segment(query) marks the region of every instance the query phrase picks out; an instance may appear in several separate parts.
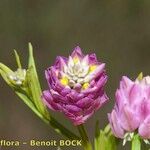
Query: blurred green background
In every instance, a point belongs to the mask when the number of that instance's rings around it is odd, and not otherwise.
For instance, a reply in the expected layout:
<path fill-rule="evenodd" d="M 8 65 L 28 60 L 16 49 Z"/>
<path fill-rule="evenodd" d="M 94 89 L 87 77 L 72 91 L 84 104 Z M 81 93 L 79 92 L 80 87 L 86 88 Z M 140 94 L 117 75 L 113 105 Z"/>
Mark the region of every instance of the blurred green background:
<path fill-rule="evenodd" d="M 28 58 L 27 43 L 32 42 L 34 49 L 35 57 L 38 70 L 43 89 L 47 89 L 48 87 L 44 77 L 44 70 L 51 65 L 52 65 L 57 55 L 61 55 L 68 56 L 74 47 L 78 45 L 82 48 L 85 53 L 95 52 L 98 58 L 107 64 L 106 66 L 109 79 L 106 89 L 111 101 L 108 103 L 95 114 L 92 118 L 87 121 L 86 126 L 91 137 L 93 136 L 94 127 L 94 123 L 98 118 L 100 121 L 100 126 L 103 127 L 108 123 L 107 117 L 107 113 L 111 111 L 114 103 L 114 94 L 122 75 L 126 75 L 134 79 L 142 70 L 145 75 L 150 74 L 150 5 L 150 1 L 146 0 L 96 0 L 31 0 L 0 0 L 0 61 L 6 64 L 16 71 L 16 65 L 12 49 L 17 49 L 21 56 L 25 67 Z M 15 95 L 0 77 L 0 139 L 16 139 L 27 141 L 30 139 L 63 139 L 50 128 L 46 125 L 29 110 L 20 99 L 15 96 Z M 70 122 L 60 113 L 52 112 L 60 121 L 71 129 L 74 129 Z M 25 146 L 18 150 L 32 150 L 33 148 Z M 81 149 L 71 147 L 63 149 Z M 123 149 L 127 150 L 129 149 L 126 145 Z M 54 148 L 45 148 L 46 149 L 56 149 Z M 41 150 L 44 148 L 37 148 Z"/>

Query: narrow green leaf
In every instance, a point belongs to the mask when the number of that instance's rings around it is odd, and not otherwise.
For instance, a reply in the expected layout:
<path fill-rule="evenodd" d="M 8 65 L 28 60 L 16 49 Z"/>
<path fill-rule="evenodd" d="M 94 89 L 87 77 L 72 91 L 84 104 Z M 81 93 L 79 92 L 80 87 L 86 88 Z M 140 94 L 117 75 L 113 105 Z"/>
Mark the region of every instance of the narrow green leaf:
<path fill-rule="evenodd" d="M 8 67 L 2 63 L 0 63 L 0 70 L 3 70 L 6 74 L 13 73 L 13 71 Z"/>
<path fill-rule="evenodd" d="M 38 89 L 41 93 L 41 87 L 39 81 L 39 79 L 37 73 L 35 62 L 33 54 L 33 48 L 30 42 L 29 45 L 29 57 L 28 68 L 33 67 L 34 72 L 37 82 Z"/>
<path fill-rule="evenodd" d="M 109 123 L 105 128 L 104 130 L 105 134 L 108 134 L 112 132 L 110 132 L 111 130 Z"/>
<path fill-rule="evenodd" d="M 21 63 L 20 58 L 16 50 L 14 50 L 16 61 L 19 69 L 20 68 L 21 70 L 22 66 Z"/>
<path fill-rule="evenodd" d="M 95 136 L 97 139 L 100 135 L 99 120 L 97 120 L 95 127 Z"/>
<path fill-rule="evenodd" d="M 0 73 L 2 77 L 9 86 L 11 86 L 11 82 L 9 81 L 7 76 L 5 72 L 2 70 L 0 70 Z"/>
<path fill-rule="evenodd" d="M 95 127 L 95 135 L 94 144 L 95 150 L 99 150 L 100 144 L 99 139 L 100 141 L 100 134 L 99 121 L 97 121 Z"/>
<path fill-rule="evenodd" d="M 36 108 L 30 99 L 25 95 L 20 92 L 16 91 L 15 92 L 24 102 L 33 112 L 43 120 L 44 119 L 42 115 Z"/>
<path fill-rule="evenodd" d="M 99 128 L 99 124 L 97 121 L 95 129 L 95 137 L 94 142 L 95 146 L 95 150 L 116 150 L 117 148 L 117 144 L 118 144 L 116 139 L 113 135 L 111 131 L 109 123 L 104 129 L 105 130 L 100 130 Z"/>
<path fill-rule="evenodd" d="M 92 145 L 88 137 L 86 130 L 85 131 L 84 125 L 78 125 L 77 128 L 80 134 L 82 141 L 82 143 L 84 150 L 92 150 Z"/>
<path fill-rule="evenodd" d="M 132 150 L 141 150 L 141 143 L 139 135 L 137 135 L 139 134 L 135 135 L 132 141 Z"/>
<path fill-rule="evenodd" d="M 28 89 L 30 90 L 33 100 L 34 103 L 38 110 L 44 115 L 49 118 L 49 115 L 46 109 L 46 108 L 43 103 L 41 99 L 41 91 L 39 94 L 39 91 L 37 87 L 35 74 L 33 68 L 34 67 L 30 67 L 27 72 L 27 79 L 26 77 L 28 84 L 29 88 Z"/>
<path fill-rule="evenodd" d="M 108 150 L 116 150 L 117 148 L 117 142 L 115 137 L 111 134 L 108 136 L 107 149 Z"/>
<path fill-rule="evenodd" d="M 97 150 L 108 150 L 107 147 L 108 146 L 107 143 L 107 139 L 105 134 L 104 131 L 101 130 L 100 133 L 99 145 L 99 149 Z"/>
<path fill-rule="evenodd" d="M 32 94 L 34 101 L 35 104 L 38 110 L 43 114 L 48 115 L 48 114 L 46 110 L 45 106 L 42 101 L 41 98 L 42 93 L 40 84 L 36 69 L 35 63 L 33 55 L 33 48 L 30 42 L 29 44 L 29 58 L 28 67 L 29 71 L 28 72 L 29 76 L 28 78 Z"/>

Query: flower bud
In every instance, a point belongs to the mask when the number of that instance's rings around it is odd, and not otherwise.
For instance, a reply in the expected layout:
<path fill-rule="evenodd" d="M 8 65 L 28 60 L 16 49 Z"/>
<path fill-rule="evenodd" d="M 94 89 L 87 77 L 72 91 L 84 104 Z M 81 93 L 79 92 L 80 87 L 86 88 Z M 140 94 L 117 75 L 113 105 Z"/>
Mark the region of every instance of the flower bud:
<path fill-rule="evenodd" d="M 11 82 L 16 85 L 20 86 L 21 84 L 22 86 L 24 82 L 26 77 L 26 71 L 27 70 L 18 68 L 17 71 L 14 72 L 8 75 L 8 77 L 10 81 Z"/>

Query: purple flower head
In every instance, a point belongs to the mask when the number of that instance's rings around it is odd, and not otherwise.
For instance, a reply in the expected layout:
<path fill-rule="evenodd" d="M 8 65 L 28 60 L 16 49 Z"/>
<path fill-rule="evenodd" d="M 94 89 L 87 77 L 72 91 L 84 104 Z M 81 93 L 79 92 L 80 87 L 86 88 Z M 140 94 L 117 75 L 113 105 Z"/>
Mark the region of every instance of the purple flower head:
<path fill-rule="evenodd" d="M 115 106 L 111 113 L 111 114 L 108 115 L 112 131 L 116 137 L 123 138 L 124 138 L 125 134 L 134 132 L 137 130 L 140 136 L 145 139 L 150 139 L 150 78 L 149 76 L 145 77 L 141 80 L 132 81 L 128 78 L 124 76 L 121 81 L 120 83 L 120 87 L 121 88 L 117 89 L 115 97 L 116 97 L 116 101 Z"/>
<path fill-rule="evenodd" d="M 46 77 L 49 87 L 49 89 L 43 92 L 43 96 L 42 96 L 44 101 L 49 108 L 56 111 L 63 112 L 67 117 L 73 121 L 74 125 L 78 125 L 82 124 L 97 110 L 105 103 L 108 99 L 104 91 L 104 84 L 105 86 L 107 80 L 107 76 L 104 69 L 105 68 L 105 64 L 97 61 L 96 55 L 95 54 L 83 55 L 82 51 L 81 51 L 80 47 L 77 46 L 74 50 L 69 58 L 61 57 L 60 56 L 56 58 L 56 61 L 54 65 L 49 68 L 45 71 Z"/>

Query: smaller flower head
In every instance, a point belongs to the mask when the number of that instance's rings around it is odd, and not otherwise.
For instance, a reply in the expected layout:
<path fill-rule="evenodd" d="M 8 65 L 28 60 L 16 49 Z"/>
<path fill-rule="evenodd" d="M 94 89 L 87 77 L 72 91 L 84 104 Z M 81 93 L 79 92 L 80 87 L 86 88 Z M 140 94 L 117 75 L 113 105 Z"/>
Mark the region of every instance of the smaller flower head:
<path fill-rule="evenodd" d="M 112 110 L 111 114 L 108 115 L 109 117 L 110 124 L 113 132 L 115 136 L 119 138 L 123 138 L 127 135 L 131 135 L 131 133 L 138 131 L 139 135 L 143 138 L 146 139 L 150 139 L 150 76 L 145 77 L 140 80 L 138 78 L 136 81 L 132 81 L 127 77 L 124 76 L 121 81 L 120 83 L 120 87 L 121 88 L 117 89 L 115 97 L 116 97 L 116 101 L 114 109 Z"/>

